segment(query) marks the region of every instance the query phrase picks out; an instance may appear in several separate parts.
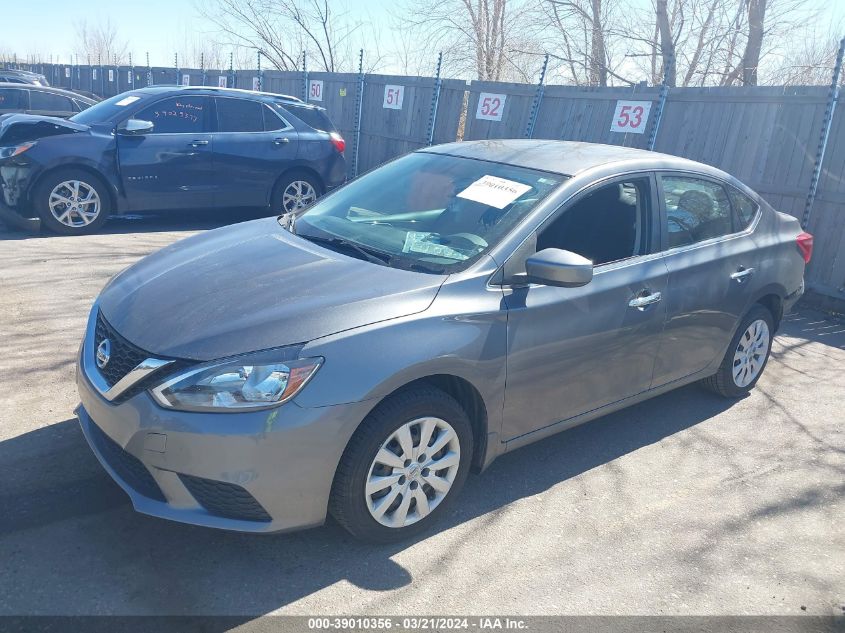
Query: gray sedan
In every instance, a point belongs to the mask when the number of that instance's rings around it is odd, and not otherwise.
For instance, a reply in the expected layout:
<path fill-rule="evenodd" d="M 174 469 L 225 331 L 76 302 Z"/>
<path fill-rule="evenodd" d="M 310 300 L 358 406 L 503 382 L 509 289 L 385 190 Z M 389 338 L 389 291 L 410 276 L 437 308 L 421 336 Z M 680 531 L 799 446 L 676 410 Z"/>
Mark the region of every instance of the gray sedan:
<path fill-rule="evenodd" d="M 717 169 L 679 158 L 625 148 L 580 143 L 516 140 L 469 142 L 429 148 L 402 157 L 346 185 L 301 213 L 238 224 L 191 237 L 153 254 L 111 280 L 93 306 L 79 358 L 80 424 L 95 454 L 140 512 L 193 524 L 253 532 L 284 531 L 322 524 L 329 513 L 358 538 L 393 541 L 427 528 L 453 504 L 470 470 L 482 471 L 500 454 L 696 380 L 729 399 L 744 396 L 761 377 L 778 323 L 803 292 L 803 270 L 811 255 L 812 240 L 792 217 L 777 212 L 749 188 Z"/>

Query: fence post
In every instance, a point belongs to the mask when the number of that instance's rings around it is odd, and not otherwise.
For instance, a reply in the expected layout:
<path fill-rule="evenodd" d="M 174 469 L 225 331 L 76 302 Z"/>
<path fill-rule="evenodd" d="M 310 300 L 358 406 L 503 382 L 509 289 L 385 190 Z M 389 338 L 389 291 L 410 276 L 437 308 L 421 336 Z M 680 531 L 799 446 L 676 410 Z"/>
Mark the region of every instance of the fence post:
<path fill-rule="evenodd" d="M 201 64 L 201 85 L 204 86 L 206 85 L 206 72 L 204 60 L 204 52 L 202 52 L 201 55 L 200 60 Z"/>
<path fill-rule="evenodd" d="M 230 52 L 230 60 L 229 71 L 230 83 L 229 88 L 236 88 L 236 79 L 234 67 L 233 62 L 233 52 Z"/>
<path fill-rule="evenodd" d="M 549 58 L 548 52 L 545 56 L 536 93 L 532 102 L 528 125 L 525 134 L 526 138 L 532 139 L 541 102 L 544 94 L 545 80 Z"/>
<path fill-rule="evenodd" d="M 806 229 L 809 224 L 821 174 L 822 166 L 831 129 L 833 117 L 839 97 L 839 84 L 843 59 L 845 52 L 845 36 L 840 41 L 833 72 L 826 110 L 823 121 L 821 135 L 817 151 L 811 179 L 810 186 L 801 223 L 802 228 Z"/>
<path fill-rule="evenodd" d="M 307 103 L 309 99 L 308 78 L 308 74 L 306 62 L 306 53 L 303 49 L 302 56 L 302 63 L 303 85 L 303 100 Z"/>
<path fill-rule="evenodd" d="M 662 119 L 669 90 L 669 85 L 667 82 L 667 68 L 664 68 L 663 78 L 658 99 L 658 104 L 655 113 L 647 142 L 647 150 L 653 151 L 656 144 L 656 139 Z M 666 66 L 670 67 L 674 65 L 674 57 L 671 56 Z"/>
<path fill-rule="evenodd" d="M 436 69 L 436 75 L 429 120 L 428 127 L 427 142 L 428 146 L 432 146 L 435 130 L 436 120 L 442 83 L 441 75 L 442 57 L 442 50 L 439 54 Z"/>
<path fill-rule="evenodd" d="M 261 66 L 261 52 L 260 49 L 257 53 L 257 63 L 258 85 L 258 91 L 263 91 L 263 72 Z"/>
<path fill-rule="evenodd" d="M 153 84 L 152 70 L 150 65 L 149 52 L 146 53 L 147 76 L 147 86 L 152 86 Z"/>
<path fill-rule="evenodd" d="M 129 75 L 127 85 L 127 89 L 134 89 L 135 84 L 133 59 L 132 58 L 132 54 L 130 51 L 128 60 L 129 62 Z"/>
<path fill-rule="evenodd" d="M 105 80 L 103 72 L 103 68 L 101 55 L 98 55 L 98 66 L 99 70 L 98 70 L 100 78 L 100 97 L 106 97 L 105 90 Z"/>
<path fill-rule="evenodd" d="M 179 86 L 182 83 L 180 79 L 179 67 L 178 60 L 178 53 L 174 53 L 174 61 L 175 81 L 175 85 Z"/>
<path fill-rule="evenodd" d="M 358 174 L 361 125 L 363 98 L 363 92 L 365 83 L 363 69 L 363 49 L 359 50 L 359 58 L 358 89 L 356 96 L 356 112 L 355 135 L 355 145 L 353 157 L 352 174 L 354 179 Z"/>

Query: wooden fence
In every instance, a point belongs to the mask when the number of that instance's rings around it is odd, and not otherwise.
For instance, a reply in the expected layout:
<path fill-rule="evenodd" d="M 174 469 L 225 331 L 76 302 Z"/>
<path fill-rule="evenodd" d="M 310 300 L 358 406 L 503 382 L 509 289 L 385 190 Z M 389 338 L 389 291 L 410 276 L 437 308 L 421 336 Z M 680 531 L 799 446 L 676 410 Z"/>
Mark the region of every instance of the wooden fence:
<path fill-rule="evenodd" d="M 527 137 L 586 141 L 646 148 L 657 122 L 661 92 L 659 87 L 599 88 L 536 85 L 399 76 L 265 71 L 226 71 L 187 69 L 68 66 L 38 67 L 56 85 L 89 91 L 108 96 L 149 84 L 227 85 L 251 90 L 260 83 L 262 89 L 309 100 L 325 108 L 347 142 L 351 177 L 419 147 L 457 140 Z M 830 90 L 824 86 L 800 87 L 671 88 L 668 93 L 654 140 L 654 150 L 689 158 L 721 168 L 747 183 L 778 209 L 802 218 L 816 160 L 820 158 L 819 146 Z M 821 293 L 845 301 L 845 108 L 835 111 L 808 230 L 816 236 L 815 255 L 808 272 L 808 286 Z M 611 131 L 620 100 L 650 105 L 636 131 Z"/>

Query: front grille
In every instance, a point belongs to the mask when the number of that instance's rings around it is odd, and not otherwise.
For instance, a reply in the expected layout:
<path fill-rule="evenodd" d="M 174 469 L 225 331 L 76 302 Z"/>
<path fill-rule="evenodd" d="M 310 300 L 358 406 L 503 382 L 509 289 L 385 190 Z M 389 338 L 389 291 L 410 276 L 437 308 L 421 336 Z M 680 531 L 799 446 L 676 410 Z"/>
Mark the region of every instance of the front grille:
<path fill-rule="evenodd" d="M 234 484 L 201 478 L 184 474 L 179 474 L 179 478 L 196 500 L 211 514 L 226 518 L 263 522 L 268 522 L 272 520 L 265 510 L 249 492 L 240 486 Z"/>
<path fill-rule="evenodd" d="M 152 355 L 130 343 L 116 332 L 105 320 L 102 313 L 98 313 L 95 334 L 94 348 L 93 352 L 96 356 L 96 351 L 103 340 L 109 339 L 111 350 L 109 360 L 105 367 L 99 370 L 111 388 L 115 384 L 142 362 Z"/>
<path fill-rule="evenodd" d="M 90 425 L 92 439 L 103 458 L 121 479 L 141 495 L 159 501 L 166 501 L 165 497 L 149 471 L 142 462 L 123 449 L 99 428 L 93 421 Z"/>

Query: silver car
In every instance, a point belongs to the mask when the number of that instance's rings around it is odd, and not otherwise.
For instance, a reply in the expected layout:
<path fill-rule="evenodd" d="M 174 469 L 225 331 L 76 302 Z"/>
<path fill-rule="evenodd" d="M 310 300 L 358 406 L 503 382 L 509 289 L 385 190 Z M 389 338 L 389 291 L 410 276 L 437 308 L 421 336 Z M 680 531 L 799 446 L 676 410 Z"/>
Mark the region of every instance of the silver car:
<path fill-rule="evenodd" d="M 470 470 L 482 471 L 500 454 L 696 380 L 729 399 L 744 396 L 761 378 L 780 319 L 802 294 L 804 268 L 812 253 L 812 239 L 793 218 L 778 212 L 742 183 L 717 169 L 675 157 L 619 147 L 555 141 L 508 140 L 456 143 L 416 151 L 364 175 L 299 213 L 217 229 L 177 242 L 112 278 L 93 306 L 79 357 L 80 424 L 93 452 L 142 513 L 194 524 L 252 532 L 284 531 L 323 524 L 329 512 L 355 536 L 380 542 L 398 539 L 427 528 L 453 504 Z"/>

